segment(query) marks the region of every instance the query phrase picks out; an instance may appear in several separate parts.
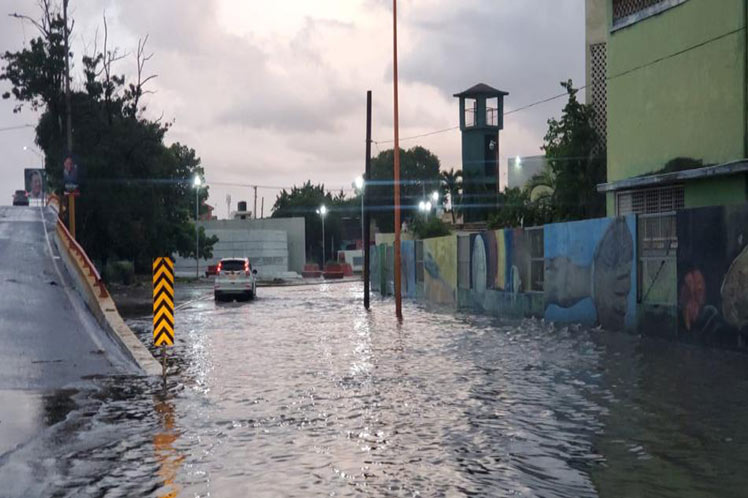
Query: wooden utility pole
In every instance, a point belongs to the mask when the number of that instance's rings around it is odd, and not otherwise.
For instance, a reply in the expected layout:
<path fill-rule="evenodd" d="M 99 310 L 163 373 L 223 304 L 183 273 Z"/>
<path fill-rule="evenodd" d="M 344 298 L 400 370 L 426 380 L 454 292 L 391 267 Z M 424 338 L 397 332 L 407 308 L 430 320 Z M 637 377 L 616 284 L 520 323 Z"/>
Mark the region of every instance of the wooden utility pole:
<path fill-rule="evenodd" d="M 253 209 L 254 218 L 257 219 L 257 189 L 258 187 L 256 185 L 253 187 L 254 191 L 254 211 Z"/>
<path fill-rule="evenodd" d="M 395 226 L 394 255 L 394 287 L 396 310 L 396 317 L 402 321 L 401 270 L 401 255 L 400 238 L 401 226 L 400 203 L 400 158 L 399 135 L 399 114 L 398 91 L 397 26 L 397 0 L 393 0 L 393 69 L 394 91 L 394 172 L 393 176 L 394 184 L 394 222 Z"/>
<path fill-rule="evenodd" d="M 372 92 L 367 90 L 366 142 L 365 169 L 364 179 L 363 192 L 364 205 L 363 218 L 364 233 L 363 238 L 364 262 L 363 272 L 364 286 L 364 305 L 367 310 L 370 308 L 370 275 L 369 271 L 370 265 L 370 228 L 369 197 L 368 186 L 370 178 L 371 154 L 371 132 L 372 110 Z"/>

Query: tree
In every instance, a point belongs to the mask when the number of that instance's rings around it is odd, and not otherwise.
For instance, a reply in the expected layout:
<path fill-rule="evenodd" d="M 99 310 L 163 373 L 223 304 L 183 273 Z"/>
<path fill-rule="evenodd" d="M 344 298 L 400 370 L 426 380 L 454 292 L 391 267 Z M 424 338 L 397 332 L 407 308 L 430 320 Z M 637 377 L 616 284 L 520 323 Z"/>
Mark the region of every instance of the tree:
<path fill-rule="evenodd" d="M 195 224 L 191 221 L 195 208 L 195 193 L 191 186 L 194 175 L 205 175 L 194 149 L 178 144 L 167 147 L 163 142 L 170 125 L 144 118 L 140 98 L 145 92 L 143 85 L 151 77 L 143 77 L 145 41 L 140 40 L 137 54 L 138 80 L 128 86 L 125 77 L 114 72 L 113 64 L 121 59 L 117 51 L 109 48 L 105 19 L 105 41 L 102 51 L 81 58 L 84 80 L 83 88 L 71 91 L 75 153 L 81 174 L 77 213 L 78 239 L 91 257 L 104 266 L 109 259 L 126 259 L 134 262 L 138 271 L 149 271 L 153 257 L 178 253 L 183 256 L 194 256 Z M 47 0 L 41 0 L 42 16 L 38 22 L 27 16 L 16 16 L 34 24 L 41 34 L 28 47 L 16 52 L 5 52 L 1 57 L 5 64 L 0 73 L 0 80 L 7 80 L 13 88 L 2 96 L 18 101 L 17 111 L 26 105 L 43 112 L 36 127 L 36 141 L 45 154 L 45 168 L 49 185 L 60 190 L 62 186 L 62 160 L 67 149 L 63 124 L 65 51 L 64 46 L 65 24 L 59 8 Z M 210 257 L 216 238 L 201 234 L 201 257 Z M 199 190 L 198 202 L 201 207 L 208 194 L 208 188 Z"/>
<path fill-rule="evenodd" d="M 431 192 L 440 188 L 440 162 L 437 156 L 423 147 L 417 146 L 407 150 L 400 149 L 400 167 L 402 220 L 408 220 L 417 214 L 418 202 L 426 197 Z M 367 191 L 371 216 L 376 222 L 380 230 L 384 232 L 394 232 L 394 150 L 390 149 L 381 152 L 372 160 L 371 169 L 371 177 Z"/>
<path fill-rule="evenodd" d="M 451 206 L 450 211 L 452 219 L 452 223 L 456 224 L 456 215 L 459 211 L 462 200 L 462 171 L 451 168 L 449 171 L 443 171 L 440 173 L 441 179 L 442 193 L 444 198 L 449 197 Z"/>
<path fill-rule="evenodd" d="M 606 175 L 605 148 L 593 125 L 594 109 L 590 106 L 580 103 L 576 97 L 578 90 L 573 88 L 572 80 L 560 84 L 568 92 L 569 98 L 559 121 L 554 118 L 548 119 L 548 131 L 545 137 L 543 146 L 552 174 L 554 185 L 552 200 L 554 211 L 554 218 L 558 221 L 590 218 L 604 215 L 604 197 L 596 191 L 597 185 L 604 182 Z"/>

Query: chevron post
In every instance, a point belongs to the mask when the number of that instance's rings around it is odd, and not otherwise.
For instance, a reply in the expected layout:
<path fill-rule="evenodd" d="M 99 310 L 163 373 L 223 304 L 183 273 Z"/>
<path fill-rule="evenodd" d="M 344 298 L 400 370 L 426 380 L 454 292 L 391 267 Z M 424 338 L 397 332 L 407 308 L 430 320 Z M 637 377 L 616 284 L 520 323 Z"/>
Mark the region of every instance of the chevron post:
<path fill-rule="evenodd" d="M 152 270 L 153 270 L 153 333 L 155 346 L 173 346 L 174 342 L 174 264 L 172 259 L 168 257 L 160 257 L 154 259 Z"/>

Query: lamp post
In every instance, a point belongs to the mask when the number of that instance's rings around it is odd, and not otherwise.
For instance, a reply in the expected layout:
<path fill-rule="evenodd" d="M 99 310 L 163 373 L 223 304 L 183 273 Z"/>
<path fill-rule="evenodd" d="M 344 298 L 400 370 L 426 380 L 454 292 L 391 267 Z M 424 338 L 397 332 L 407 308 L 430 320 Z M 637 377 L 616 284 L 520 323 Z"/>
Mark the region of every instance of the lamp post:
<path fill-rule="evenodd" d="M 195 188 L 196 197 L 195 212 L 195 240 L 196 248 L 195 252 L 196 268 L 196 280 L 199 280 L 199 232 L 198 228 L 199 210 L 199 190 L 202 184 L 202 181 L 199 175 L 195 175 L 193 184 Z"/>
<path fill-rule="evenodd" d="M 322 269 L 324 272 L 325 258 L 325 216 L 327 212 L 327 209 L 325 205 L 323 205 L 315 212 L 321 216 L 322 222 Z"/>
<path fill-rule="evenodd" d="M 360 193 L 361 197 L 361 228 L 362 244 L 363 246 L 364 234 L 364 198 L 365 192 L 364 188 L 365 182 L 363 176 L 359 176 L 354 180 L 354 184 L 356 188 Z"/>

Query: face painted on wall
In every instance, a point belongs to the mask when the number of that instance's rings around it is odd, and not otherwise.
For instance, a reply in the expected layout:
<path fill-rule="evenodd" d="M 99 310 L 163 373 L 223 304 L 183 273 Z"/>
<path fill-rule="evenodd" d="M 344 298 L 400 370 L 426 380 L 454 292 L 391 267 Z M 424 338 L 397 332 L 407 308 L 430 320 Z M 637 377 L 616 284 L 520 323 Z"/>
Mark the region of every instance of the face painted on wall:
<path fill-rule="evenodd" d="M 682 311 L 684 323 L 687 330 L 691 331 L 699 317 L 706 302 L 706 285 L 704 277 L 702 273 L 698 268 L 690 271 L 684 276 L 680 294 L 680 301 L 682 304 Z"/>

